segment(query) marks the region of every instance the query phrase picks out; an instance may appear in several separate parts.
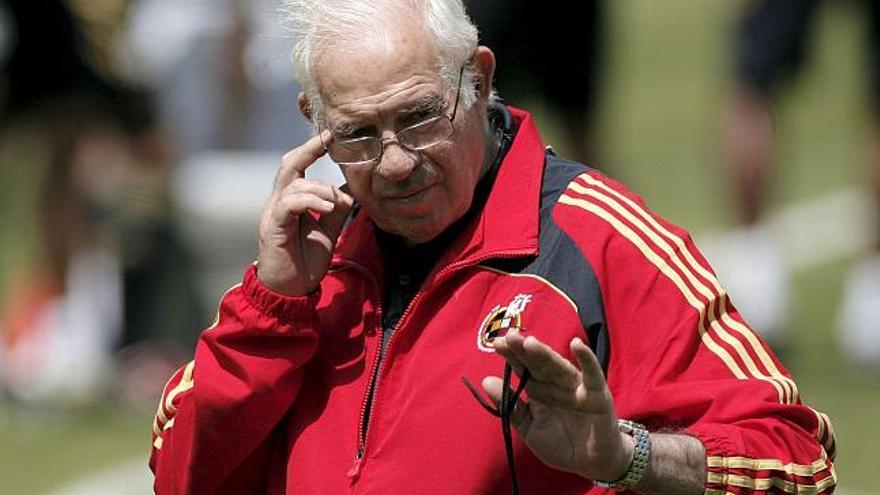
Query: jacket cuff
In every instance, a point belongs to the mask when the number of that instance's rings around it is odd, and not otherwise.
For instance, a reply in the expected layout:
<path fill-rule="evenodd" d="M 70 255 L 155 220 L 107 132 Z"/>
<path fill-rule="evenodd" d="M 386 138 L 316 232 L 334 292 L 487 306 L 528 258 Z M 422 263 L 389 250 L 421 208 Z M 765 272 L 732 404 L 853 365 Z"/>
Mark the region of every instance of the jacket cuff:
<path fill-rule="evenodd" d="M 304 296 L 288 296 L 273 291 L 262 284 L 257 275 L 257 264 L 253 264 L 245 271 L 242 287 L 243 293 L 252 305 L 265 314 L 283 320 L 288 320 L 306 315 L 316 307 L 320 297 L 320 288 Z"/>
<path fill-rule="evenodd" d="M 701 425 L 686 429 L 684 433 L 694 437 L 701 441 L 706 452 L 707 476 L 704 482 L 707 491 L 712 490 L 724 490 L 728 483 L 729 476 L 735 475 L 727 461 L 736 455 L 734 445 L 727 436 L 723 434 L 724 430 L 716 425 Z"/>

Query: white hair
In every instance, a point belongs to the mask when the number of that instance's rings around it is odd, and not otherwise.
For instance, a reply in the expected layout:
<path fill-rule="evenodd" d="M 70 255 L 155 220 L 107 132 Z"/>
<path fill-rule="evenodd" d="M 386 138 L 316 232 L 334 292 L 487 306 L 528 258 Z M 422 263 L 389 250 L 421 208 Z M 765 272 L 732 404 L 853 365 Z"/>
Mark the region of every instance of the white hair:
<path fill-rule="evenodd" d="M 286 23 L 295 38 L 293 53 L 294 70 L 309 103 L 314 124 L 320 124 L 323 119 L 323 105 L 314 75 L 318 55 L 340 41 L 354 41 L 382 36 L 390 29 L 382 24 L 384 19 L 412 19 L 422 22 L 427 33 L 433 37 L 439 52 L 438 73 L 448 88 L 454 88 L 458 82 L 460 70 L 476 50 L 478 42 L 477 29 L 466 14 L 461 0 L 282 0 L 282 10 Z M 464 69 L 460 104 L 468 109 L 476 100 L 475 82 L 476 72 L 469 63 Z"/>

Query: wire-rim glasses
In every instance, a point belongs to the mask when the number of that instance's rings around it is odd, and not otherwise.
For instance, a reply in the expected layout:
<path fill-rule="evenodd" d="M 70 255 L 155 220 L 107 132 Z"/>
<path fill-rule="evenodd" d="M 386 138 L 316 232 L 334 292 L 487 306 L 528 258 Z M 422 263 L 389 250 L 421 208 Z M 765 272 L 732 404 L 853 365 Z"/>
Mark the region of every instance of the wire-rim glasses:
<path fill-rule="evenodd" d="M 337 164 L 348 167 L 371 166 L 380 162 L 387 142 L 396 142 L 403 148 L 412 152 L 419 152 L 449 139 L 454 133 L 455 129 L 453 124 L 459 102 L 464 65 L 461 65 L 453 108 L 450 115 L 442 114 L 434 116 L 398 131 L 392 137 L 384 138 L 369 136 L 347 139 L 334 139 L 327 143 L 322 142 L 325 151 Z"/>

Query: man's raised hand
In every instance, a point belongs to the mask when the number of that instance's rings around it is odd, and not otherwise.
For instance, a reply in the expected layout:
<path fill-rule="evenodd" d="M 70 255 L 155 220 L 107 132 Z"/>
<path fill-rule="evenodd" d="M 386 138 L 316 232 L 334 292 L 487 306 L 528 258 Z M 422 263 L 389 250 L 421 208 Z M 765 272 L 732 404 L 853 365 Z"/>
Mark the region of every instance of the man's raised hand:
<path fill-rule="evenodd" d="M 353 205 L 353 198 L 338 187 L 315 181 L 305 179 L 305 170 L 324 154 L 323 142 L 333 138 L 327 130 L 321 137 L 315 136 L 300 146 L 285 154 L 275 180 L 274 188 L 261 216 L 259 231 L 258 276 L 263 285 L 278 293 L 295 296 L 308 294 L 317 288 L 328 269 L 331 257 L 345 220 Z"/>
<path fill-rule="evenodd" d="M 531 376 L 525 387 L 528 399 L 521 399 L 513 411 L 512 423 L 521 438 L 536 456 L 551 467 L 578 474 L 589 479 L 616 480 L 625 472 L 633 456 L 633 440 L 618 430 L 614 405 L 597 358 L 581 339 L 575 337 L 570 344 L 570 351 L 577 361 L 578 367 L 533 336 L 526 338 L 517 333 L 510 333 L 494 341 L 495 350 L 510 363 L 519 375 L 527 367 Z M 496 376 L 483 379 L 483 388 L 497 406 L 501 402 L 502 380 Z"/>

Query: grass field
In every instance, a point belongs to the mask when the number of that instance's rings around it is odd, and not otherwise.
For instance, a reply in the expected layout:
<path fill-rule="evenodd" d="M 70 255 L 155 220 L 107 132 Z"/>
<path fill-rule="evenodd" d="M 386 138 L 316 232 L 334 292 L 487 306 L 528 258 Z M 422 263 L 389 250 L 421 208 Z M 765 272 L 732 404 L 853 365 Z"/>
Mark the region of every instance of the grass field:
<path fill-rule="evenodd" d="M 739 2 L 708 2 L 700 0 L 666 0 L 662 2 L 622 0 L 610 2 L 611 25 L 600 126 L 605 156 L 602 167 L 640 193 L 657 212 L 697 233 L 732 225 L 732 198 L 722 166 L 719 135 L 725 93 L 729 88 L 729 32 Z M 860 185 L 864 173 L 862 165 L 868 144 L 868 107 L 865 103 L 861 31 L 863 15 L 854 3 L 827 2 L 820 18 L 812 64 L 786 95 L 779 110 L 780 146 L 774 204 L 779 207 Z M 840 358 L 834 339 L 834 320 L 843 276 L 852 256 L 809 267 L 794 274 L 793 344 L 785 363 L 798 381 L 803 399 L 831 416 L 837 431 L 839 450 L 837 468 L 841 486 L 867 493 L 877 493 L 873 474 L 880 434 L 875 422 L 880 412 L 880 376 L 847 367 Z M 32 413 L 14 414 L 0 406 L 0 492 L 11 494 L 42 494 L 86 473 L 135 456 L 146 459 L 149 443 L 150 417 L 123 410 L 86 409 L 68 417 Z M 6 165 L 0 168 L 0 276 L 8 275 L 12 266 L 27 259 L 34 246 L 27 240 L 32 230 L 33 215 L 27 185 L 35 175 Z M 553 141 L 553 122 L 546 122 L 545 137 Z"/>

